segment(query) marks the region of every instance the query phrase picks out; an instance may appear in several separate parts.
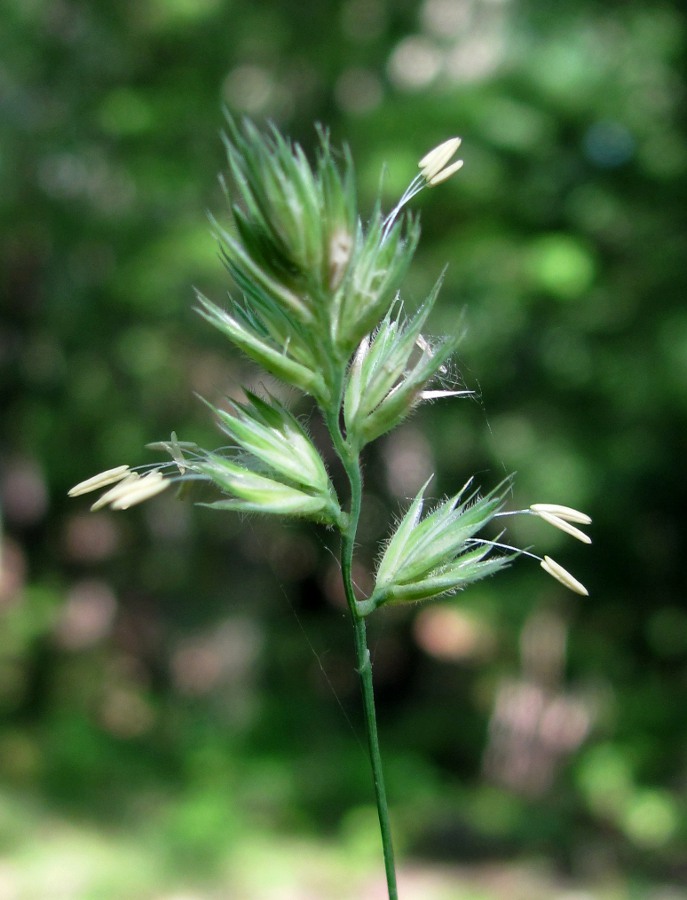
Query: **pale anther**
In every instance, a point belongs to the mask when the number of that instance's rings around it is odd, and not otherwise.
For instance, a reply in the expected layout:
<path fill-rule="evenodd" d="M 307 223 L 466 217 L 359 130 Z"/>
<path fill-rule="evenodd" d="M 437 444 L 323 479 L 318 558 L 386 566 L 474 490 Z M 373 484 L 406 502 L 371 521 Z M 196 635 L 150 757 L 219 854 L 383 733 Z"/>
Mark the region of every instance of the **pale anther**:
<path fill-rule="evenodd" d="M 588 590 L 563 567 L 548 556 L 544 556 L 540 564 L 542 569 L 570 590 L 583 596 L 588 596 Z"/>
<path fill-rule="evenodd" d="M 114 499 L 110 504 L 112 510 L 125 510 L 154 496 L 166 489 L 171 483 L 169 479 L 165 479 L 159 471 L 155 470 L 139 480 L 137 484 L 132 484 L 127 491 L 123 492 Z"/>
<path fill-rule="evenodd" d="M 109 504 L 114 499 L 119 496 L 122 492 L 126 492 L 130 486 L 140 480 L 140 475 L 136 472 L 130 472 L 125 478 L 103 494 L 90 507 L 91 511 L 96 511 Z"/>
<path fill-rule="evenodd" d="M 430 151 L 419 161 L 418 165 L 424 178 L 428 181 L 442 169 L 454 155 L 461 143 L 461 138 L 455 137 L 445 141 Z"/>
<path fill-rule="evenodd" d="M 576 509 L 557 504 L 541 503 L 535 503 L 530 506 L 531 511 L 538 514 L 543 513 L 549 513 L 567 521 L 586 525 L 591 524 L 592 520 L 590 516 Z"/>
<path fill-rule="evenodd" d="M 428 186 L 435 186 L 446 180 L 450 177 L 464 165 L 463 160 L 458 160 L 440 171 L 432 177 L 428 179 Z"/>
<path fill-rule="evenodd" d="M 130 470 L 128 465 L 123 465 L 104 471 L 92 477 L 77 484 L 68 491 L 68 496 L 73 497 L 93 491 L 122 480 L 126 477 Z"/>
<path fill-rule="evenodd" d="M 562 518 L 547 512 L 539 510 L 536 514 L 543 520 L 549 524 L 563 531 L 573 537 L 587 544 L 591 544 L 591 538 L 582 531 Z"/>

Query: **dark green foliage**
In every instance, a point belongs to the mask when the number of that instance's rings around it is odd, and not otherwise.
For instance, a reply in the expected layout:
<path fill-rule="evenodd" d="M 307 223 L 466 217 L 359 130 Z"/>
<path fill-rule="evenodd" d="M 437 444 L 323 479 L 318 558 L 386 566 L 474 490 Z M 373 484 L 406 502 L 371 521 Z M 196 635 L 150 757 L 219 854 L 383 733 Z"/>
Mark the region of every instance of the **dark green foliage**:
<path fill-rule="evenodd" d="M 358 203 L 374 233 L 431 146 L 456 132 L 464 137 L 465 170 L 449 185 L 421 194 L 423 237 L 403 300 L 411 317 L 449 259 L 447 276 L 429 322 L 433 332 L 454 333 L 460 315 L 468 333 L 459 348 L 460 377 L 480 398 L 426 409 L 367 459 L 366 488 L 381 510 L 402 510 L 434 469 L 438 494 L 451 495 L 472 471 L 486 487 L 517 470 L 517 503 L 546 498 L 588 510 L 594 518 L 592 554 L 558 554 L 590 588 L 589 600 L 561 598 L 556 584 L 524 565 L 478 585 L 462 609 L 463 649 L 443 657 L 408 611 L 381 611 L 375 665 L 394 795 L 405 789 L 393 770 L 420 772 L 408 793 L 408 832 L 456 791 L 510 845 L 579 860 L 592 842 L 622 869 L 668 872 L 683 864 L 687 654 L 684 584 L 684 444 L 687 427 L 687 314 L 685 310 L 685 10 L 678 2 L 475 4 L 471 29 L 437 30 L 437 5 L 372 3 L 363 21 L 361 4 L 220 3 L 44 4 L 11 0 L 3 13 L 0 188 L 0 449 L 4 579 L 0 650 L 1 782 L 106 820 L 131 811 L 147 783 L 152 795 L 196 793 L 200 810 L 212 791 L 202 780 L 216 775 L 240 808 L 254 799 L 242 779 L 197 759 L 215 751 L 264 788 L 262 828 L 274 822 L 307 829 L 340 820 L 349 798 L 363 803 L 368 791 L 350 751 L 353 737 L 320 671 L 323 666 L 349 716 L 357 716 L 347 632 L 333 616 L 329 550 L 303 526 L 280 536 L 277 525 L 195 511 L 167 496 L 126 519 L 67 506 L 66 489 L 84 477 L 124 461 L 149 462 L 139 447 L 175 428 L 182 439 L 213 447 L 217 436 L 194 392 L 217 402 L 253 371 L 193 310 L 192 287 L 221 301 L 227 286 L 205 212 L 222 217 L 221 107 L 275 121 L 316 160 L 319 120 L 332 131 L 331 146 L 347 140 L 357 164 Z M 592 730 L 535 800 L 486 788 L 480 767 L 497 685 L 520 675 L 587 698 Z M 567 659 L 557 668 L 519 655 L 522 627 L 541 609 L 556 609 L 567 634 Z M 420 33 L 436 54 L 437 80 L 410 83 L 407 40 Z M 349 222 L 349 162 L 337 158 L 340 182 L 326 169 L 331 215 Z M 305 784 L 314 747 L 331 768 L 314 780 L 306 803 L 283 775 L 300 759 Z M 289 347 L 314 397 L 327 386 L 295 329 Z M 256 253 L 303 276 L 272 224 Z M 170 824 L 170 842 L 187 840 L 192 812 Z M 282 324 L 262 325 L 279 365 Z M 351 351 L 369 324 L 365 318 L 340 338 Z M 526 521 L 516 535 L 522 546 L 538 537 L 540 524 Z M 385 529 L 373 510 L 365 524 L 373 547 Z M 247 326 L 242 284 L 231 309 L 237 323 Z M 386 159 L 382 211 L 374 211 L 379 166 Z M 230 659 L 213 676 L 192 661 Z M 213 829 L 213 809 L 196 819 Z"/>

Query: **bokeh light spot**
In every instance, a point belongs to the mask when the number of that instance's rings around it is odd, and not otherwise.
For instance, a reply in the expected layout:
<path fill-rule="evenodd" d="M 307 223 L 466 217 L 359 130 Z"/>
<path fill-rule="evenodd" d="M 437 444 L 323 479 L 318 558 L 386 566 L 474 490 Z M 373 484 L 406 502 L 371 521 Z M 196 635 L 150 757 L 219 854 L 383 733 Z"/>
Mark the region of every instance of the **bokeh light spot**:
<path fill-rule="evenodd" d="M 416 642 L 429 655 L 441 660 L 454 662 L 487 658 L 494 645 L 494 636 L 484 623 L 473 616 L 456 608 L 436 604 L 425 608 L 415 618 L 413 631 Z"/>
<path fill-rule="evenodd" d="M 550 233 L 537 239 L 530 244 L 525 264 L 527 272 L 535 288 L 546 292 L 562 300 L 576 299 L 591 288 L 596 274 L 596 265 L 590 249 L 579 240 L 571 235 Z"/>
<path fill-rule="evenodd" d="M 275 83 L 272 75 L 266 68 L 253 64 L 246 64 L 235 67 L 226 77 L 223 88 L 224 97 L 230 106 L 248 113 L 257 114 L 266 110 L 271 105 L 275 89 Z"/>
<path fill-rule="evenodd" d="M 415 35 L 406 38 L 399 43 L 392 52 L 388 64 L 389 77 L 396 87 L 404 91 L 418 91 L 428 86 L 436 77 L 440 69 L 442 61 L 442 54 L 434 42 L 423 36 Z"/>
<path fill-rule="evenodd" d="M 105 638 L 111 631 L 117 607 L 117 601 L 113 590 L 106 582 L 94 579 L 87 579 L 74 584 L 70 589 L 55 628 L 55 639 L 59 646 L 69 650 L 79 650 L 92 646 Z"/>
<path fill-rule="evenodd" d="M 140 92 L 125 88 L 121 88 L 110 92 L 104 98 L 99 111 L 99 121 L 104 130 L 113 135 L 120 136 L 136 135 L 148 131 L 153 123 L 153 115 L 151 107 L 145 100 Z"/>
<path fill-rule="evenodd" d="M 642 790 L 632 797 L 626 807 L 622 822 L 623 828 L 630 839 L 640 846 L 647 848 L 655 848 L 664 845 L 676 834 L 679 823 L 679 816 L 675 801 L 667 792 L 658 790 Z"/>
<path fill-rule="evenodd" d="M 383 98 L 383 91 L 381 81 L 372 71 L 361 68 L 351 68 L 344 71 L 337 81 L 335 87 L 335 95 L 339 107 L 346 112 L 358 115 L 369 112 L 378 107 Z"/>
<path fill-rule="evenodd" d="M 628 128 L 621 123 L 613 121 L 601 121 L 593 124 L 584 135 L 583 145 L 586 156 L 594 163 L 601 168 L 614 168 L 624 164 L 634 155 L 635 141 Z"/>

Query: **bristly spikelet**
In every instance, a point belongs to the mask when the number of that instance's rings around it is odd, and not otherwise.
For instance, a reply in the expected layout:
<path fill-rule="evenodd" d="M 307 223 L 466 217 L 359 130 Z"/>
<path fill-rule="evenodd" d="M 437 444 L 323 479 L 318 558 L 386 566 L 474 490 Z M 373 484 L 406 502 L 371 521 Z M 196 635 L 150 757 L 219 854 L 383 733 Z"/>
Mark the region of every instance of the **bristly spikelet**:
<path fill-rule="evenodd" d="M 494 544 L 474 538 L 496 515 L 503 505 L 509 485 L 508 481 L 485 497 L 479 497 L 476 492 L 468 493 L 470 482 L 456 495 L 440 503 L 423 518 L 424 494 L 429 482 L 426 482 L 395 529 L 378 562 L 374 592 L 364 604 L 365 613 L 388 603 L 410 602 L 457 591 L 507 565 L 514 554 L 491 555 Z"/>

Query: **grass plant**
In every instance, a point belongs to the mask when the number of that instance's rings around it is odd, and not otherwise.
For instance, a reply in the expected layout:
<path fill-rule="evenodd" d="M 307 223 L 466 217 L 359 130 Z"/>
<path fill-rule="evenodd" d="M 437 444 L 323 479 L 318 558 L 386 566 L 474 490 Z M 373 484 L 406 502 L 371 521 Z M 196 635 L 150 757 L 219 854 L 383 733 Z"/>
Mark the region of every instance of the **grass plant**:
<path fill-rule="evenodd" d="M 334 153 L 326 131 L 319 130 L 319 149 L 313 163 L 273 126 L 264 133 L 248 121 L 239 123 L 229 116 L 225 141 L 232 188 L 226 191 L 233 224 L 230 230 L 213 223 L 223 261 L 236 289 L 224 308 L 199 294 L 197 311 L 243 353 L 278 380 L 314 399 L 347 479 L 345 490 L 336 487 L 302 420 L 275 397 L 245 391 L 245 400 L 207 406 L 231 444 L 211 451 L 175 437 L 150 446 L 169 455 L 169 461 L 135 469 L 122 465 L 82 482 L 69 492 L 73 496 L 105 488 L 92 508 L 128 509 L 179 483 L 199 482 L 211 486 L 218 496 L 203 504 L 219 510 L 305 518 L 339 533 L 341 577 L 352 624 L 389 898 L 398 898 L 394 853 L 376 719 L 372 661 L 366 638 L 366 617 L 386 605 L 418 602 L 462 591 L 470 584 L 500 571 L 519 556 L 536 558 L 547 573 L 578 594 L 587 594 L 584 586 L 554 560 L 483 535 L 489 523 L 514 514 L 534 515 L 580 540 L 590 540 L 578 526 L 591 522 L 586 514 L 558 504 L 535 504 L 526 510 L 508 510 L 510 478 L 481 495 L 472 480 L 428 509 L 425 483 L 381 547 L 372 590 L 367 597 L 358 596 L 352 574 L 363 492 L 363 453 L 366 445 L 399 426 L 420 404 L 455 399 L 470 393 L 452 382 L 448 360 L 460 341 L 457 335 L 433 337 L 423 331 L 439 292 L 441 278 L 419 310 L 407 312 L 400 294 L 402 279 L 412 260 L 420 236 L 418 220 L 406 212 L 407 204 L 423 189 L 437 186 L 461 169 L 462 161 L 453 161 L 461 140 L 452 137 L 421 158 L 418 172 L 393 210 L 385 215 L 379 201 L 365 220 L 358 211 L 353 163 L 348 152 Z"/>

